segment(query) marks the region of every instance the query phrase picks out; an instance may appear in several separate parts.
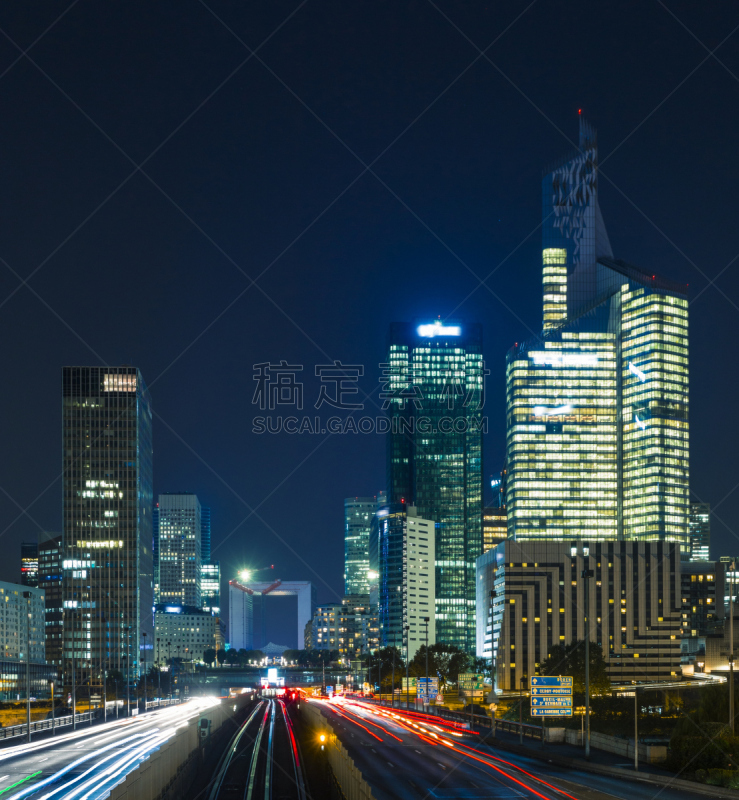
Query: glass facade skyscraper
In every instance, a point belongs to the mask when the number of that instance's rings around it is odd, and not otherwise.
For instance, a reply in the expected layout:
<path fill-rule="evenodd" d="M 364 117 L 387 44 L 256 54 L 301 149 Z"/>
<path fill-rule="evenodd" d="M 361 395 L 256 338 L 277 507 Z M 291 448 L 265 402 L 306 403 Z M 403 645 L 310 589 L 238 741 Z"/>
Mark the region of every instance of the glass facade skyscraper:
<path fill-rule="evenodd" d="M 203 563 L 201 567 L 201 608 L 217 616 L 220 614 L 220 561 L 214 561 L 207 563 Z"/>
<path fill-rule="evenodd" d="M 345 546 L 344 589 L 345 595 L 369 595 L 370 591 L 370 559 L 369 550 L 372 519 L 376 509 L 376 497 L 356 497 L 344 499 L 344 542 Z"/>
<path fill-rule="evenodd" d="M 201 506 L 201 559 L 203 564 L 210 563 L 211 559 L 211 507 Z"/>
<path fill-rule="evenodd" d="M 392 504 L 405 502 L 415 506 L 419 517 L 436 522 L 435 561 L 435 613 L 437 642 L 456 645 L 471 653 L 475 645 L 475 558 L 482 553 L 482 421 L 483 391 L 482 332 L 480 324 L 458 324 L 436 321 L 419 323 L 394 323 L 390 329 L 384 391 L 380 394 L 390 419 L 388 442 L 388 501 Z"/>
<path fill-rule="evenodd" d="M 73 669 L 77 686 L 89 681 L 99 692 L 103 666 L 120 671 L 131 679 L 139 673 L 141 647 L 152 648 L 153 565 L 152 552 L 153 451 L 151 399 L 140 372 L 134 367 L 65 367 L 62 374 L 63 544 L 63 660 L 65 688 L 70 689 Z"/>
<path fill-rule="evenodd" d="M 516 345 L 507 357 L 507 502 L 509 536 L 519 540 L 610 539 L 678 542 L 683 559 L 688 556 L 689 466 L 688 431 L 688 310 L 687 287 L 649 274 L 613 256 L 597 199 L 597 142 L 595 131 L 581 119 L 580 151 L 559 164 L 543 181 L 543 332 L 540 339 Z"/>
<path fill-rule="evenodd" d="M 710 561 L 710 540 L 711 535 L 710 508 L 710 503 L 691 503 L 690 508 L 689 528 L 690 542 L 690 561 Z"/>
<path fill-rule="evenodd" d="M 159 495 L 158 506 L 159 516 L 158 535 L 159 569 L 159 598 L 161 603 L 199 607 L 201 603 L 201 508 L 197 495 L 190 493 L 168 493 Z"/>

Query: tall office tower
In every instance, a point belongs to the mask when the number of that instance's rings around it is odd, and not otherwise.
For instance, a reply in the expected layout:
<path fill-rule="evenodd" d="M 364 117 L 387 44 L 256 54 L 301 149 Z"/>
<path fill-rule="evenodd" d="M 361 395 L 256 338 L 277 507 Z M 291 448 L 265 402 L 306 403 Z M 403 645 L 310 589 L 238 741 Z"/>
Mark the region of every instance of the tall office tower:
<path fill-rule="evenodd" d="M 45 618 L 45 635 L 46 661 L 61 669 L 63 665 L 63 596 L 62 581 L 63 573 L 62 564 L 63 556 L 62 535 L 44 532 L 39 534 L 39 588 L 44 590 Z"/>
<path fill-rule="evenodd" d="M 393 323 L 390 329 L 388 362 L 385 366 L 385 389 L 380 395 L 388 410 L 390 429 L 388 436 L 388 499 L 391 504 L 405 502 L 415 505 L 421 518 L 436 522 L 435 556 L 436 560 L 435 612 L 437 641 L 458 646 L 470 653 L 474 651 L 475 587 L 475 559 L 482 551 L 482 420 L 483 390 L 482 331 L 480 324 L 447 324 L 438 320 L 428 324 Z"/>
<path fill-rule="evenodd" d="M 201 608 L 205 611 L 209 612 L 216 616 L 220 614 L 220 561 L 214 561 L 209 563 L 203 563 L 201 567 Z"/>
<path fill-rule="evenodd" d="M 138 368 L 124 367 L 64 367 L 62 377 L 63 401 L 63 528 L 64 686 L 71 687 L 73 668 L 76 686 L 88 681 L 101 688 L 103 666 L 120 671 L 131 679 L 139 673 L 141 647 L 152 648 L 153 619 L 152 503 L 153 487 L 152 415 L 149 394 Z"/>
<path fill-rule="evenodd" d="M 507 357 L 507 504 L 509 535 L 519 540 L 608 539 L 662 540 L 679 543 L 683 559 L 689 555 L 688 516 L 689 498 L 688 403 L 688 306 L 686 286 L 662 279 L 614 258 L 597 201 L 597 142 L 594 130 L 581 119 L 580 151 L 557 166 L 543 181 L 544 330 L 540 339 L 516 345 Z"/>
<path fill-rule="evenodd" d="M 21 584 L 27 586 L 34 587 L 38 587 L 38 573 L 39 561 L 38 544 L 34 542 L 25 542 L 21 544 Z"/>
<path fill-rule="evenodd" d="M 161 493 L 158 498 L 159 520 L 159 596 L 160 603 L 201 607 L 201 507 L 197 496 L 192 493 Z"/>
<path fill-rule="evenodd" d="M 483 510 L 483 552 L 486 552 L 496 546 L 508 537 L 507 521 L 507 512 L 505 506 L 501 507 L 485 507 Z"/>
<path fill-rule="evenodd" d="M 344 499 L 344 534 L 345 554 L 344 583 L 346 595 L 360 595 L 369 594 L 369 578 L 368 574 L 370 570 L 369 557 L 370 532 L 372 521 L 376 508 L 376 499 L 372 497 L 356 497 Z"/>
<path fill-rule="evenodd" d="M 159 589 L 159 508 L 157 502 L 152 509 L 152 539 L 153 567 L 153 596 L 155 605 L 160 602 Z"/>
<path fill-rule="evenodd" d="M 379 632 L 381 645 L 399 648 L 405 659 L 412 659 L 420 646 L 426 642 L 427 634 L 429 646 L 438 641 L 435 607 L 435 566 L 439 562 L 435 556 L 436 532 L 434 522 L 420 517 L 414 507 L 398 502 L 376 512 L 379 522 Z"/>
<path fill-rule="evenodd" d="M 211 511 L 210 507 L 201 506 L 201 560 L 203 564 L 210 563 L 211 559 Z"/>
<path fill-rule="evenodd" d="M 689 527 L 690 545 L 690 561 L 709 561 L 710 539 L 711 535 L 710 512 L 710 503 L 690 503 Z"/>

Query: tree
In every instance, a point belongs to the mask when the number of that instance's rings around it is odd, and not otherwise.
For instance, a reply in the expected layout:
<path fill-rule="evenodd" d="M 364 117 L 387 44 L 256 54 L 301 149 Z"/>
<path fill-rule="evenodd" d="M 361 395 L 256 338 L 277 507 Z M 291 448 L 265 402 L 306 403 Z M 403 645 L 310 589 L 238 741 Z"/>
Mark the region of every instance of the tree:
<path fill-rule="evenodd" d="M 239 651 L 231 649 L 225 652 L 225 661 L 232 665 L 238 663 L 240 659 L 239 656 Z"/>
<path fill-rule="evenodd" d="M 553 646 L 548 657 L 540 666 L 540 674 L 552 676 L 573 676 L 573 694 L 585 694 L 585 641 L 574 641 L 570 645 L 560 644 Z M 591 642 L 589 646 L 590 666 L 590 694 L 607 694 L 611 688 L 611 683 L 607 673 L 606 663 L 601 646 L 595 643 Z"/>
<path fill-rule="evenodd" d="M 382 682 L 382 686 L 389 692 L 392 681 L 393 659 L 393 653 L 395 653 L 395 673 L 396 689 L 399 684 L 400 677 L 405 674 L 405 662 L 398 648 L 388 646 L 377 650 L 372 654 L 368 656 L 368 665 L 371 672 L 372 683 L 378 682 L 378 672 Z"/>
<path fill-rule="evenodd" d="M 226 659 L 226 650 L 222 648 L 221 648 L 217 650 L 216 657 L 220 665 L 221 664 L 222 665 Z"/>
<path fill-rule="evenodd" d="M 203 655 L 203 659 L 206 664 L 212 664 L 216 659 L 216 650 L 212 648 L 209 648 L 204 651 Z"/>
<path fill-rule="evenodd" d="M 457 684 L 459 673 L 467 671 L 470 663 L 470 656 L 465 652 L 456 646 L 440 643 L 428 646 L 429 656 L 428 660 L 429 677 L 438 677 L 440 688 L 444 687 L 449 683 Z M 419 649 L 409 665 L 409 674 L 417 677 L 426 676 L 426 646 L 422 645 Z"/>

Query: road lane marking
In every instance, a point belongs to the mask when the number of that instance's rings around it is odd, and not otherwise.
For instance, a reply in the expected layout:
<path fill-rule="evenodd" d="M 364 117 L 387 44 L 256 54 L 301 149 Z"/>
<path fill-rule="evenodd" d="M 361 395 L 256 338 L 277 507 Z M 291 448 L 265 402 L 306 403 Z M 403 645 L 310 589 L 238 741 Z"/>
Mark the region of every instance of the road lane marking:
<path fill-rule="evenodd" d="M 7 779 L 9 776 L 10 775 L 7 775 L 0 777 L 0 781 Z"/>
<path fill-rule="evenodd" d="M 48 756 L 47 758 L 40 759 L 37 763 L 41 763 L 47 760 L 49 760 Z"/>
<path fill-rule="evenodd" d="M 438 766 L 445 770 L 447 769 L 445 765 L 444 765 L 439 762 L 437 762 Z"/>
<path fill-rule="evenodd" d="M 420 751 L 416 749 L 415 752 L 419 754 L 422 754 L 421 751 Z"/>
<path fill-rule="evenodd" d="M 388 761 L 387 764 L 392 768 L 394 767 L 393 763 L 392 763 Z"/>

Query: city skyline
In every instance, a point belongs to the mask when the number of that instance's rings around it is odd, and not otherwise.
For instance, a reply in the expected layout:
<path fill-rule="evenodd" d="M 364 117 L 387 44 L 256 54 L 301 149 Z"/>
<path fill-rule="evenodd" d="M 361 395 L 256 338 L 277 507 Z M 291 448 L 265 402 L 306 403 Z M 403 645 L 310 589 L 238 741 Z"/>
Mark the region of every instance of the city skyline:
<path fill-rule="evenodd" d="M 58 247 L 128 174 L 126 159 L 30 64 L 16 66 L 7 75 L 8 156 L 16 166 L 7 176 L 8 194 L 26 201 L 6 204 L 7 240 L 3 256 L 20 278 L 4 270 L 2 331 L 9 342 L 8 371 L 27 376 L 20 390 L 2 397 L 13 461 L 0 473 L 0 526 L 11 553 L 41 530 L 61 531 L 57 377 L 63 364 L 136 364 L 147 378 L 154 403 L 155 493 L 191 486 L 214 511 L 213 546 L 225 577 L 244 565 L 276 564 L 281 578 L 314 580 L 323 603 L 342 595 L 341 498 L 377 491 L 385 462 L 383 437 L 339 436 L 262 436 L 251 433 L 254 363 L 303 364 L 307 413 L 318 396 L 314 367 L 334 360 L 365 365 L 362 391 L 377 389 L 387 327 L 395 319 L 454 317 L 483 323 L 490 431 L 484 440 L 483 475 L 499 473 L 504 455 L 504 355 L 511 343 L 527 339 L 541 327 L 540 169 L 574 144 L 578 107 L 600 131 L 600 203 L 613 253 L 691 286 L 691 484 L 697 501 L 712 503 L 712 556 L 734 551 L 739 504 L 730 467 L 735 437 L 712 411 L 716 398 L 736 395 L 734 322 L 739 285 L 733 259 L 730 189 L 737 163 L 727 126 L 706 123 L 723 115 L 736 84 L 719 64 L 709 60 L 660 108 L 656 108 L 690 71 L 664 34 L 665 12 L 645 9 L 639 35 L 658 44 L 641 53 L 641 68 L 655 78 L 640 95 L 623 91 L 623 69 L 634 78 L 634 65 L 613 70 L 633 29 L 627 16 L 609 8 L 599 22 L 577 13 L 562 34 L 567 57 L 556 75 L 544 75 L 518 52 L 523 35 L 542 43 L 557 23 L 553 10 L 534 7 L 494 47 L 529 102 L 481 59 L 372 167 L 418 218 L 368 172 L 259 281 L 272 303 L 254 287 L 224 312 L 250 281 L 142 175 L 135 176 L 58 251 Z M 252 279 L 266 268 L 364 168 L 250 63 L 149 162 L 151 177 Z M 178 32 L 203 44 L 193 64 L 190 46 L 171 53 L 174 80 L 137 28 L 121 17 L 99 35 L 109 44 L 98 63 L 89 50 L 91 22 L 77 7 L 37 52 L 38 64 L 136 161 L 144 160 L 246 56 L 243 47 L 212 19 L 180 20 Z M 368 66 L 368 82 L 333 104 L 333 93 L 307 87 L 291 67 L 293 54 L 277 49 L 267 62 L 367 164 L 386 147 L 469 65 L 476 53 L 452 34 L 453 48 L 444 64 L 419 40 L 386 68 L 408 79 L 386 96 L 381 65 Z M 341 50 L 340 60 L 358 70 L 395 20 L 386 9 L 363 18 L 365 50 Z M 328 84 L 334 67 L 317 63 L 299 42 L 323 39 L 326 34 L 311 14 L 298 15 L 284 35 Z M 48 7 L 27 30 L 8 10 L 1 19 L 8 34 L 27 47 L 55 17 Z M 149 61 L 120 76 L 112 30 L 119 30 L 130 51 L 148 54 Z M 273 26 L 258 13 L 232 9 L 228 24 L 267 35 Z M 516 17 L 479 14 L 474 29 L 490 42 Z M 686 12 L 686 22 L 716 46 L 731 21 L 701 22 Z M 256 128 L 243 104 L 244 88 L 256 80 L 254 108 L 270 108 Z M 593 62 L 580 43 L 597 39 L 606 57 Z M 683 45 L 697 66 L 705 53 L 686 37 Z M 170 20 L 153 12 L 151 28 L 164 35 Z M 167 110 L 152 130 L 150 108 Z M 15 558 L 0 577 L 17 580 Z M 399 22 L 402 37 L 413 39 L 411 29 Z M 111 103 L 113 97 L 129 97 L 130 106 Z M 466 8 L 457 23 L 470 30 Z M 317 502 L 326 514 L 305 514 Z M 330 545 L 317 549 L 331 531 Z"/>

